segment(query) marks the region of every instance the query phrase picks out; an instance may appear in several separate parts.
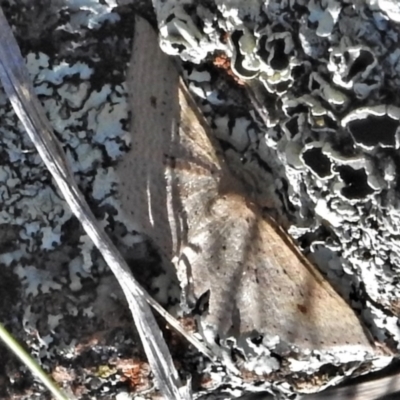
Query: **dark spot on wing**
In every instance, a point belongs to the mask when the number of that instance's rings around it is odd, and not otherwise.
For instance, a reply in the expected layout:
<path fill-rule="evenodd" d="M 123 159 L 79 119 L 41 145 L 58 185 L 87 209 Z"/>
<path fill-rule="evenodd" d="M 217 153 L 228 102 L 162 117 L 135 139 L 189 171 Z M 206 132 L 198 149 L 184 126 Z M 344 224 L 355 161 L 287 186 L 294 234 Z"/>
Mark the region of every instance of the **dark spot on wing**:
<path fill-rule="evenodd" d="M 150 103 L 153 108 L 157 108 L 157 98 L 155 96 L 151 96 L 150 99 Z"/>
<path fill-rule="evenodd" d="M 305 305 L 297 304 L 297 307 L 299 311 L 303 314 L 307 314 L 308 310 L 307 311 L 307 307 L 303 306 Z"/>

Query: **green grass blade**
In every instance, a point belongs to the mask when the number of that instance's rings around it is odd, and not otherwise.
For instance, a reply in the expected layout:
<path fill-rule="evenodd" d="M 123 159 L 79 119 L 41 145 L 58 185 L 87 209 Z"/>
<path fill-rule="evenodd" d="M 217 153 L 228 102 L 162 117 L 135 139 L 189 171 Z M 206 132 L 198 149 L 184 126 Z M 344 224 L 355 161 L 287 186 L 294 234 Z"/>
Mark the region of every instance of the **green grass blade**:
<path fill-rule="evenodd" d="M 47 375 L 39 365 L 22 347 L 6 329 L 0 322 L 0 338 L 5 344 L 22 362 L 42 383 L 53 395 L 55 399 L 60 400 L 72 400 L 72 398 L 63 393 L 53 380 Z"/>

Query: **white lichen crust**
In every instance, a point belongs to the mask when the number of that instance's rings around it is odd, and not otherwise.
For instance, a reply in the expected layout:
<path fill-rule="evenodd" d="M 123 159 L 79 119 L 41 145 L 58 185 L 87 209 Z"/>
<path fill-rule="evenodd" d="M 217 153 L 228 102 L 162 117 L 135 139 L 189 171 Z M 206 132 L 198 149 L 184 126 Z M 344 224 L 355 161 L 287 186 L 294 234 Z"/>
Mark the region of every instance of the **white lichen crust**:
<path fill-rule="evenodd" d="M 115 279 L 61 196 L 44 164 L 19 122 L 2 88 L 0 92 L 0 187 L 1 199 L 0 222 L 0 319 L 60 385 L 72 390 L 77 398 L 114 398 L 121 391 L 155 393 L 150 370 L 143 354 L 121 291 Z M 16 0 L 1 3 L 5 15 L 13 27 L 37 94 L 43 105 L 52 126 L 67 155 L 80 187 L 97 218 L 129 262 L 136 276 L 152 291 L 152 280 L 160 281 L 162 272 L 135 229 L 132 217 L 125 215 L 118 200 L 119 180 L 114 167 L 130 147 L 128 132 L 129 116 L 126 87 L 126 72 L 131 53 L 134 15 L 132 7 L 119 7 L 115 1 L 54 1 L 35 2 Z M 0 353 L 3 365 L 0 398 L 5 399 L 47 398 L 45 391 L 13 356 L 5 350 Z M 166 286 L 162 293 L 169 293 Z"/>
<path fill-rule="evenodd" d="M 226 156 L 235 170 L 256 187 L 260 200 L 279 209 L 283 223 L 291 226 L 289 232 L 310 250 L 314 259 L 335 287 L 358 311 L 377 341 L 390 346 L 395 353 L 400 339 L 398 327 L 400 257 L 398 165 L 400 102 L 397 89 L 400 85 L 398 39 L 399 8 L 396 1 L 343 2 L 332 0 L 316 0 L 228 2 L 217 0 L 213 2 L 180 1 L 156 3 L 161 46 L 165 52 L 182 57 L 190 89 L 201 101 L 203 109 L 226 151 Z M 282 367 L 258 344 L 250 343 L 244 338 L 225 338 L 219 342 L 221 347 L 238 352 L 234 359 L 242 358 L 241 364 L 261 378 Z M 292 360 L 286 368 L 294 372 L 315 372 L 324 364 L 345 365 L 351 362 L 347 352 L 334 359 L 326 354 L 311 354 L 308 361 Z M 220 337 L 212 326 L 203 334 L 210 340 Z M 370 363 L 368 369 L 381 368 L 382 360 Z M 257 98 L 258 110 L 249 99 L 249 91 Z M 364 355 L 360 353 L 352 359 L 361 363 Z M 199 74 L 210 76 L 210 80 L 198 79 Z M 350 367 L 345 374 L 353 373 Z"/>

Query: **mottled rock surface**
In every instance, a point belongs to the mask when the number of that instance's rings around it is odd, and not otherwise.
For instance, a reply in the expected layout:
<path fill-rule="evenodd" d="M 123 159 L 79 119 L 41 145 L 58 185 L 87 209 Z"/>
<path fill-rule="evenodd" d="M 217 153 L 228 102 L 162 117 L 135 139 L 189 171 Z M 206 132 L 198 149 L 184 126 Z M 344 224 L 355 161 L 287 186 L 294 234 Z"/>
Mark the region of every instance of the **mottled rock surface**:
<path fill-rule="evenodd" d="M 1 320 L 60 385 L 72 390 L 78 398 L 114 398 L 120 392 L 133 391 L 137 393 L 153 389 L 151 374 L 123 296 L 115 279 L 59 193 L 50 175 L 17 119 L 1 88 L 0 134 L 1 138 L 0 180 L 2 204 L 0 214 L 0 283 L 1 293 L 0 312 Z M 1 5 L 8 20 L 12 26 L 28 67 L 31 78 L 52 126 L 68 157 L 80 187 L 96 216 L 130 264 L 137 278 L 151 290 L 151 277 L 159 277 L 162 273 L 155 256 L 124 215 L 116 198 L 118 181 L 114 166 L 130 146 L 127 130 L 129 119 L 126 89 L 126 73 L 132 46 L 134 11 L 133 5 L 93 1 L 2 1 Z M 30 373 L 6 350 L 1 348 L 0 397 L 4 399 L 50 398 L 44 389 L 34 381 Z"/>
<path fill-rule="evenodd" d="M 276 217 L 301 244 L 339 292 L 357 310 L 377 341 L 397 352 L 398 341 L 400 220 L 398 181 L 400 141 L 398 136 L 400 71 L 398 43 L 400 12 L 396 1 L 268 1 L 251 1 L 239 8 L 232 2 L 220 1 L 156 3 L 162 49 L 185 60 L 184 71 L 194 94 L 198 95 L 233 168 L 256 184 L 259 202 L 276 210 Z M 2 202 L 0 213 L 0 318 L 59 384 L 70 387 L 79 398 L 129 399 L 128 392 L 155 398 L 150 372 L 116 281 L 59 194 L 1 90 L 0 97 L 0 186 Z M 127 217 L 118 200 L 119 186 L 115 166 L 129 148 L 126 73 L 132 46 L 134 11 L 153 19 L 151 4 L 131 1 L 62 0 L 46 1 L 11 0 L 0 2 L 25 56 L 35 89 L 70 160 L 80 186 L 96 215 L 131 264 L 136 276 L 162 301 L 172 303 L 176 282 L 166 278 L 156 256 Z M 249 383 L 228 374 L 224 367 L 210 365 L 188 350 L 182 339 L 166 329 L 167 341 L 182 370 L 193 374 L 195 395 L 207 398 L 230 398 L 256 388 L 253 379 Z M 44 391 L 7 351 L 1 347 L 0 397 L 6 399 L 48 398 Z M 293 365 L 296 382 L 279 382 L 274 389 L 289 393 L 295 388 L 308 390 L 311 382 L 302 364 Z M 316 385 L 351 374 L 358 365 L 335 368 L 327 362 Z M 249 85 L 261 110 L 256 109 L 242 83 Z"/>

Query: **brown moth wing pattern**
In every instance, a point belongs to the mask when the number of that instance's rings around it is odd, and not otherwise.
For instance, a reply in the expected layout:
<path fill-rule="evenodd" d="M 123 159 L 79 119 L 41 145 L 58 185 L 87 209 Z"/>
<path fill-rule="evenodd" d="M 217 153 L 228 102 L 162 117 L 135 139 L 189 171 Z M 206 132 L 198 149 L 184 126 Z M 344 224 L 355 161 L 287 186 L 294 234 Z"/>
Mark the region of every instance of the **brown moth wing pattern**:
<path fill-rule="evenodd" d="M 202 224 L 202 230 L 210 233 L 206 235 L 198 231 L 192 235 L 189 231 L 189 242 L 193 247 L 201 248 L 201 252 L 194 253 L 188 249 L 184 249 L 191 271 L 191 288 L 194 292 L 194 297 L 199 298 L 205 291 L 210 290 L 209 312 L 203 319 L 202 327 L 217 327 L 220 337 L 255 336 L 255 331 L 269 339 L 278 336 L 285 342 L 303 349 L 332 350 L 340 346 L 358 346 L 366 350 L 372 350 L 369 340 L 360 322 L 350 307 L 323 279 L 317 271 L 293 249 L 289 243 L 277 233 L 272 223 L 263 219 L 259 209 L 241 196 L 230 194 L 216 199 L 210 210 L 208 221 Z"/>
<path fill-rule="evenodd" d="M 222 168 L 219 163 L 220 158 L 215 151 L 207 152 L 208 148 L 196 134 L 199 124 L 195 117 L 181 122 L 181 110 L 179 102 L 180 90 L 180 80 L 178 72 L 170 59 L 159 49 L 156 33 L 146 21 L 137 18 L 134 44 L 127 82 L 130 96 L 130 109 L 133 115 L 130 128 L 132 135 L 132 149 L 118 166 L 118 174 L 122 182 L 123 189 L 121 199 L 124 209 L 132 214 L 140 232 L 147 234 L 160 250 L 164 259 L 170 261 L 179 253 L 188 228 L 188 215 L 195 215 L 203 203 L 200 198 L 200 193 L 204 196 L 208 191 L 212 193 L 217 184 L 219 172 Z M 181 181 L 180 195 L 176 190 L 177 184 L 176 170 L 186 169 L 187 183 L 186 192 L 189 197 L 184 211 L 180 198 L 184 192 L 184 186 Z M 147 52 L 138 50 L 140 40 L 146 41 Z M 199 196 L 190 196 L 196 192 Z M 181 136 L 182 131 L 188 134 Z"/>
<path fill-rule="evenodd" d="M 148 25 L 136 27 L 136 34 L 146 38 L 148 45 L 146 54 L 133 50 L 129 88 L 131 94 L 132 120 L 132 150 L 120 168 L 125 190 L 129 195 L 122 199 L 124 206 L 133 212 L 142 232 L 150 236 L 162 254 L 164 261 L 175 259 L 179 277 L 189 299 L 195 301 L 209 291 L 209 307 L 201 318 L 201 327 L 217 332 L 221 337 L 251 335 L 256 331 L 268 339 L 277 336 L 286 343 L 310 350 L 327 350 L 345 346 L 357 346 L 369 352 L 374 352 L 368 337 L 354 312 L 323 278 L 276 229 L 271 222 L 262 217 L 260 208 L 247 198 L 240 183 L 234 178 L 225 164 L 218 146 L 209 134 L 208 128 L 179 79 L 178 74 L 170 59 L 159 50 L 155 33 Z"/>

